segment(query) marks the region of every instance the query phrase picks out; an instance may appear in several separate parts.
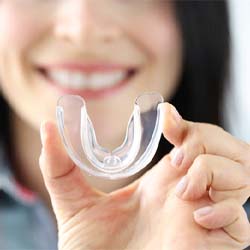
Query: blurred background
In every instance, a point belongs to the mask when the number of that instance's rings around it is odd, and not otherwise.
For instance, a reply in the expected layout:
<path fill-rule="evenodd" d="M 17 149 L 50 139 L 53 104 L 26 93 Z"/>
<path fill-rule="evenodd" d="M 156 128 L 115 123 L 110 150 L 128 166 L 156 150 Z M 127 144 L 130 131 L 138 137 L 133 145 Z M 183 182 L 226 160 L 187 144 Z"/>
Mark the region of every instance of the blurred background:
<path fill-rule="evenodd" d="M 226 128 L 234 135 L 246 141 L 250 142 L 250 14 L 250 0 L 229 0 L 229 5 L 231 28 L 232 50 L 231 54 L 232 58 L 230 68 L 231 66 L 231 73 L 229 77 L 229 87 L 226 92 L 224 103 Z"/>
<path fill-rule="evenodd" d="M 226 129 L 230 131 L 234 135 L 250 143 L 250 14 L 250 0 L 229 0 L 229 5 L 230 17 L 232 50 L 231 53 L 231 72 L 229 76 L 229 88 L 227 89 L 224 101 L 224 110 Z M 250 208 L 250 202 L 247 203 L 248 211 Z M 250 246 L 246 249 L 249 250 Z"/>

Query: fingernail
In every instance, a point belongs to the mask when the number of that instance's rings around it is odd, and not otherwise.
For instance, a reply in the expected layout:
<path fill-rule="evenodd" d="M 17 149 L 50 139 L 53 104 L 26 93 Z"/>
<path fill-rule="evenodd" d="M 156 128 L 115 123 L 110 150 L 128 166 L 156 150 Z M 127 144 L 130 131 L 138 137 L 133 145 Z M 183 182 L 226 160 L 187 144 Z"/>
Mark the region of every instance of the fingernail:
<path fill-rule="evenodd" d="M 213 211 L 213 207 L 209 206 L 207 206 L 202 208 L 201 208 L 195 211 L 194 212 L 194 216 L 197 218 L 203 217 L 209 214 Z"/>
<path fill-rule="evenodd" d="M 175 167 L 179 167 L 181 164 L 184 158 L 184 154 L 182 149 L 180 148 L 174 148 L 172 153 L 171 154 L 171 165 Z"/>
<path fill-rule="evenodd" d="M 184 176 L 179 182 L 176 187 L 175 193 L 177 194 L 175 195 L 181 196 L 183 194 L 187 187 L 188 181 L 187 176 Z"/>
<path fill-rule="evenodd" d="M 181 115 L 179 113 L 174 106 L 171 106 L 171 112 L 174 118 L 177 123 L 181 121 L 182 119 Z"/>

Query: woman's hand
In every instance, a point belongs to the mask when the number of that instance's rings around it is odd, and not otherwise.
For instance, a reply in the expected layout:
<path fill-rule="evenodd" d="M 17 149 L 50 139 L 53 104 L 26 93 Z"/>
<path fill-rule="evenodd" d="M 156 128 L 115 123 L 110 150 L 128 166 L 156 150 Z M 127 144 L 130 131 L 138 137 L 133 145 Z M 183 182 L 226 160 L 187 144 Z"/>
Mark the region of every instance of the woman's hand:
<path fill-rule="evenodd" d="M 208 214 L 201 216 L 197 213 L 193 214 L 196 222 L 205 228 L 210 229 L 222 228 L 233 238 L 239 242 L 250 244 L 250 225 L 246 214 L 242 206 L 250 196 L 250 145 L 235 138 L 217 126 L 206 124 L 189 122 L 182 119 L 174 108 L 164 104 L 162 108 L 165 113 L 164 135 L 175 147 L 170 154 L 172 165 L 181 173 L 187 174 L 180 180 L 176 190 L 177 196 L 184 200 L 194 201 L 208 194 L 210 199 L 215 204 L 200 211 Z M 174 115 L 167 115 L 170 113 Z"/>
<path fill-rule="evenodd" d="M 234 234 L 237 228 L 243 229 L 241 221 L 245 221 L 241 207 L 230 203 L 234 209 L 229 220 L 218 220 L 214 227 L 203 225 L 202 220 L 197 219 L 197 211 L 194 218 L 200 225 L 196 224 L 193 218 L 193 212 L 202 207 L 213 205 L 216 216 L 222 207 L 230 208 L 229 202 L 213 204 L 206 192 L 198 199 L 191 201 L 186 201 L 177 197 L 175 187 L 182 177 L 186 160 L 187 167 L 190 162 L 184 153 L 182 160 L 174 158 L 177 163 L 182 163 L 180 169 L 172 168 L 170 155 L 165 156 L 159 163 L 138 180 L 128 186 L 109 194 L 105 194 L 93 189 L 85 180 L 80 171 L 68 157 L 62 145 L 54 124 L 48 122 L 42 126 L 41 132 L 43 147 L 40 163 L 44 179 L 50 195 L 54 211 L 57 219 L 59 232 L 59 249 L 76 250 L 86 250 L 90 249 L 101 250 L 149 250 L 157 249 L 186 250 L 195 249 L 208 250 L 241 249 L 245 247 L 247 239 L 238 238 L 239 234 Z M 174 116 L 170 105 L 165 104 L 164 110 L 168 113 L 168 119 L 172 119 L 173 124 L 166 124 L 164 132 L 176 146 L 183 145 L 185 132 L 172 136 L 172 132 L 176 129 L 174 125 L 180 123 L 179 131 L 187 131 L 182 126 L 182 119 Z"/>

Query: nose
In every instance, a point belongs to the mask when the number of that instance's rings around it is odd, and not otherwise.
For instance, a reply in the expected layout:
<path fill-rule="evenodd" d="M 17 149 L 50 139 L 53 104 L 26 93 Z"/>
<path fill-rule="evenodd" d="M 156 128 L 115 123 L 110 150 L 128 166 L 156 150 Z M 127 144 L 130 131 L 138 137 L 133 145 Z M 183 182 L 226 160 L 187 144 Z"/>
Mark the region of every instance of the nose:
<path fill-rule="evenodd" d="M 54 31 L 57 37 L 63 38 L 65 40 L 75 43 L 84 44 L 82 43 L 88 42 L 90 43 L 99 41 L 104 42 L 109 42 L 115 39 L 121 35 L 120 29 L 116 23 L 112 19 L 112 18 L 104 13 L 101 8 L 100 0 L 65 0 L 61 2 L 57 10 L 56 15 L 54 26 Z"/>

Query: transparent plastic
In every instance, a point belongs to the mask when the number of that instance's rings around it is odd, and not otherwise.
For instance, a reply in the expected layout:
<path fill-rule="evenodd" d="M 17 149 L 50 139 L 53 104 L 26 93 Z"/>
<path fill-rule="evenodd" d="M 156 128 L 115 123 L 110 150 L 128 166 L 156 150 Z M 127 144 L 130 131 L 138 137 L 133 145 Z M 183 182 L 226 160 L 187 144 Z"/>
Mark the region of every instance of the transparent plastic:
<path fill-rule="evenodd" d="M 91 175 L 97 176 L 110 179 L 115 179 L 124 178 L 135 174 L 147 166 L 153 158 L 158 146 L 162 131 L 162 116 L 159 104 L 163 102 L 162 96 L 157 93 L 145 93 L 136 98 L 134 105 L 134 109 L 128 123 L 125 139 L 121 145 L 115 149 L 111 151 L 98 144 L 94 128 L 92 123 L 88 115 L 85 101 L 82 97 L 73 95 L 66 95 L 59 98 L 56 110 L 56 114 L 59 131 L 66 149 L 69 155 L 76 165 Z"/>

